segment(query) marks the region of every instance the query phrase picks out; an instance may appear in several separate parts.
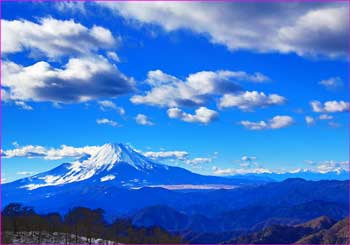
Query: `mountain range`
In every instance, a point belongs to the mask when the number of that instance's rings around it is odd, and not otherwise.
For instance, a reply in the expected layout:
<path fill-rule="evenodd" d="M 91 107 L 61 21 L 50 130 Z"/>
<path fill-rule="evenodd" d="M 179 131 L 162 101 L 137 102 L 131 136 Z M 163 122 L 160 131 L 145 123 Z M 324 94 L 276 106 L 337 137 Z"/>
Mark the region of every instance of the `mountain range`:
<path fill-rule="evenodd" d="M 276 244 L 274 243 L 284 244 L 349 244 L 349 218 L 347 217 L 338 222 L 326 216 L 322 216 L 304 223 L 292 226 L 274 225 L 257 232 L 245 235 L 226 241 L 226 243 L 237 244 Z"/>
<path fill-rule="evenodd" d="M 106 144 L 95 154 L 70 163 L 65 163 L 49 171 L 2 185 L 2 206 L 15 202 L 34 207 L 37 212 L 42 213 L 58 212 L 62 214 L 74 207 L 102 208 L 105 212 L 105 217 L 108 223 L 117 218 L 127 218 L 134 226 L 145 227 L 158 226 L 176 234 L 180 234 L 190 242 L 233 242 L 245 241 L 253 244 L 263 237 L 267 241 L 276 241 L 271 238 L 266 238 L 266 234 L 274 234 L 275 239 L 280 233 L 291 234 L 287 241 L 295 242 L 301 239 L 308 241 L 324 241 L 329 233 L 315 229 L 307 233 L 306 228 L 295 225 L 326 215 L 330 220 L 339 221 L 349 214 L 348 205 L 349 201 L 348 194 L 349 181 L 333 180 L 322 180 L 312 181 L 299 178 L 291 178 L 281 181 L 277 181 L 269 177 L 257 176 L 248 176 L 224 177 L 200 175 L 179 167 L 170 166 L 156 162 L 144 156 L 130 147 L 122 144 Z"/>

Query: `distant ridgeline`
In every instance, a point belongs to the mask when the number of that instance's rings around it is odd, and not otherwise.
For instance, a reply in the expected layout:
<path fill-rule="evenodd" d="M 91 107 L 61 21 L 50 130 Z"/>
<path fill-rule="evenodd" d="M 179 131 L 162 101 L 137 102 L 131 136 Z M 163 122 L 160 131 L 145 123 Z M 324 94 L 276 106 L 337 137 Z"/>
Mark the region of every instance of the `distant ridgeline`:
<path fill-rule="evenodd" d="M 53 213 L 42 215 L 37 214 L 32 208 L 26 207 L 16 203 L 12 203 L 5 208 L 2 213 L 2 244 L 108 244 L 122 243 L 143 244 L 165 244 L 188 243 L 215 243 L 248 244 L 265 243 L 274 244 L 349 244 L 349 216 L 338 222 L 325 216 L 322 216 L 304 223 L 293 225 L 269 225 L 257 232 L 238 231 L 210 233 L 180 232 L 171 234 L 164 229 L 156 226 L 146 227 L 141 227 L 133 225 L 131 219 L 119 219 L 109 224 L 104 219 L 102 209 L 92 209 L 81 207 L 74 208 L 62 217 L 57 213 Z M 167 221 L 171 223 L 172 219 Z"/>

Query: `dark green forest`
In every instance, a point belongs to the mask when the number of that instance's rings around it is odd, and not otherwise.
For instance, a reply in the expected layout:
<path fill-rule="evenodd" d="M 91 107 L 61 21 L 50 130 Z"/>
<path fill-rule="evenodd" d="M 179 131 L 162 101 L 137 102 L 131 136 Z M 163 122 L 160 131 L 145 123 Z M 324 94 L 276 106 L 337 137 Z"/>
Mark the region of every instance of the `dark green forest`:
<path fill-rule="evenodd" d="M 107 223 L 104 218 L 104 211 L 101 209 L 91 209 L 83 207 L 78 207 L 72 208 L 69 212 L 62 216 L 58 213 L 38 214 L 33 208 L 22 205 L 18 203 L 11 203 L 2 210 L 2 232 L 9 232 L 14 235 L 20 232 L 31 232 L 36 243 L 40 244 L 44 233 L 54 234 L 55 233 L 65 233 L 65 239 L 60 243 L 69 244 L 79 244 L 79 237 L 84 237 L 87 244 L 92 244 L 92 238 L 99 238 L 117 243 L 135 243 L 142 244 L 150 243 L 157 244 L 161 243 L 166 244 L 170 244 L 183 243 L 181 237 L 171 234 L 159 227 L 151 227 L 149 228 L 133 226 L 130 220 L 126 219 L 118 219 L 111 223 Z M 13 242 L 7 236 L 2 236 L 2 244 L 8 244 Z"/>

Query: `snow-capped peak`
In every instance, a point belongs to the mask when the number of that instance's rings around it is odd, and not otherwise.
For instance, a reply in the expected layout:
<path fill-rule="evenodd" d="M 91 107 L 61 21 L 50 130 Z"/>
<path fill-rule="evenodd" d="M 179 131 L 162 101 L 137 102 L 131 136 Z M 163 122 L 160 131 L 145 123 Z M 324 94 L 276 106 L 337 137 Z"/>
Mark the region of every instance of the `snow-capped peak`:
<path fill-rule="evenodd" d="M 31 183 L 21 187 L 29 189 L 34 189 L 45 186 L 60 185 L 85 180 L 100 174 L 110 175 L 110 171 L 118 164 L 127 164 L 140 171 L 149 170 L 153 169 L 156 166 L 162 166 L 167 167 L 164 165 L 155 163 L 136 151 L 130 146 L 122 144 L 113 144 L 109 143 L 102 146 L 97 153 L 89 157 L 75 161 L 70 164 L 62 166 L 59 171 L 50 171 L 49 178 L 45 175 L 41 174 L 33 177 L 31 180 L 39 180 L 39 183 Z M 63 167 L 64 171 L 61 171 Z"/>
<path fill-rule="evenodd" d="M 131 147 L 127 145 L 121 144 L 114 144 L 110 143 L 102 146 L 100 150 L 96 154 L 92 156 L 88 159 L 82 162 L 82 166 L 89 167 L 100 168 L 106 166 L 108 170 L 114 165 L 120 163 L 127 163 L 137 169 L 144 168 L 152 168 L 152 162 L 148 159 L 136 151 Z"/>

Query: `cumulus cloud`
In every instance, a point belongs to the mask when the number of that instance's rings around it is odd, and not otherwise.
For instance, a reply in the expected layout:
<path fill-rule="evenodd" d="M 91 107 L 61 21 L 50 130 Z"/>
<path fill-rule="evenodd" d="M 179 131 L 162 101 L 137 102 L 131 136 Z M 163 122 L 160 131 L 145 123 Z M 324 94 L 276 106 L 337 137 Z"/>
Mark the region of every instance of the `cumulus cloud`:
<path fill-rule="evenodd" d="M 235 107 L 240 109 L 244 111 L 251 111 L 255 109 L 256 108 L 263 108 L 268 106 L 285 104 L 286 100 L 285 98 L 281 96 L 276 94 L 272 94 L 266 95 L 265 93 L 261 92 L 260 93 L 256 91 L 244 91 L 246 92 L 242 92 L 233 94 L 226 94 L 220 99 L 219 103 L 219 107 L 224 108 Z"/>
<path fill-rule="evenodd" d="M 26 20 L 1 20 L 2 32 L 2 51 L 4 54 L 9 53 L 14 53 L 28 50 L 34 55 L 44 55 L 50 58 L 54 58 L 67 55 L 85 54 L 102 49 L 108 49 L 113 48 L 119 40 L 114 38 L 109 30 L 99 26 L 95 26 L 88 28 L 72 20 L 59 20 L 51 18 L 42 18 L 36 23 Z"/>
<path fill-rule="evenodd" d="M 323 80 L 320 81 L 319 84 L 320 85 L 324 87 L 329 90 L 335 90 L 341 88 L 343 86 L 343 82 L 341 78 L 339 77 L 333 77 Z"/>
<path fill-rule="evenodd" d="M 105 97 L 116 97 L 120 95 L 128 93 L 134 90 L 135 84 L 134 80 L 121 73 L 116 66 L 111 64 L 103 56 L 89 56 L 80 58 L 70 58 L 68 62 L 62 69 L 53 67 L 47 62 L 41 61 L 29 66 L 23 66 L 9 61 L 5 61 L 2 66 L 3 72 L 2 86 L 9 92 L 10 99 L 14 100 L 39 102 L 46 101 L 57 103 L 73 103 L 82 102 Z"/>
<path fill-rule="evenodd" d="M 318 101 L 314 100 L 316 101 L 311 101 L 310 104 L 314 112 L 323 113 L 327 113 L 344 112 L 349 111 L 349 103 L 344 101 L 327 101 L 322 104 L 320 101 Z"/>
<path fill-rule="evenodd" d="M 168 32 L 184 29 L 207 37 L 211 43 L 224 45 L 230 50 L 251 50 L 261 52 L 276 52 L 287 53 L 292 52 L 304 56 L 309 56 L 346 57 L 347 51 L 348 29 L 348 5 L 344 3 L 306 3 L 302 2 L 284 3 L 258 3 L 248 2 L 243 4 L 239 3 L 216 3 L 196 2 L 190 3 L 158 2 L 148 3 L 123 2 L 121 3 L 100 3 L 101 6 L 109 8 L 113 12 L 135 23 L 158 25 Z"/>
<path fill-rule="evenodd" d="M 281 116 L 280 115 L 273 117 L 273 118 L 266 122 L 266 121 L 253 122 L 249 121 L 241 121 L 240 124 L 246 128 L 250 130 L 259 130 L 274 129 L 278 129 L 287 127 L 293 124 L 294 122 L 293 118 L 289 116 Z"/>
<path fill-rule="evenodd" d="M 147 126 L 151 126 L 155 124 L 145 115 L 143 114 L 137 114 L 136 118 L 135 119 L 137 123 L 138 124 Z"/>
<path fill-rule="evenodd" d="M 56 160 L 68 157 L 71 158 L 79 158 L 85 156 L 86 154 L 93 155 L 98 151 L 100 147 L 96 146 L 74 147 L 65 145 L 61 145 L 60 148 L 48 148 L 43 146 L 33 145 L 28 145 L 24 146 L 18 146 L 14 149 L 6 150 L 3 151 L 3 157 L 6 158 L 22 157 L 31 158 L 43 158 L 49 160 Z"/>
<path fill-rule="evenodd" d="M 105 125 L 109 125 L 115 127 L 119 126 L 119 124 L 115 121 L 110 119 L 104 118 L 100 118 L 102 119 L 97 119 L 96 122 L 98 124 Z"/>
<path fill-rule="evenodd" d="M 116 105 L 113 101 L 107 100 L 102 100 L 97 102 L 100 106 L 100 108 L 102 111 L 111 110 L 109 109 L 114 110 L 119 114 L 122 115 L 126 114 L 125 113 L 125 109 Z"/>
<path fill-rule="evenodd" d="M 310 116 L 306 116 L 305 119 L 306 124 L 309 125 L 314 125 L 316 122 L 314 118 Z"/>
<path fill-rule="evenodd" d="M 174 76 L 167 74 L 160 70 L 149 71 L 147 76 L 146 83 L 152 88 L 143 95 L 136 95 L 131 98 L 131 101 L 135 104 L 144 104 L 162 107 L 175 107 L 203 105 L 210 100 L 213 96 L 228 93 L 237 92 L 240 88 L 239 81 L 261 82 L 269 80 L 266 76 L 260 73 L 250 74 L 240 71 L 230 71 L 226 70 L 214 71 L 202 71 L 188 75 L 186 79 L 182 80 Z"/>
<path fill-rule="evenodd" d="M 344 56 L 347 49 L 347 44 L 344 40 L 348 40 L 346 36 L 348 28 L 348 6 L 344 4 L 314 9 L 309 11 L 303 15 L 299 16 L 295 23 L 289 26 L 281 28 L 278 33 L 279 37 L 282 42 L 282 47 L 287 51 L 295 52 L 300 55 L 309 55 L 322 54 L 333 58 L 334 57 Z M 338 40 L 340 38 L 345 38 L 342 40 Z"/>
<path fill-rule="evenodd" d="M 184 160 L 189 154 L 188 152 L 184 151 L 160 151 L 156 152 L 152 151 L 147 151 L 149 152 L 144 152 L 143 155 L 145 155 L 145 156 L 155 160 L 170 159 L 175 159 Z"/>
<path fill-rule="evenodd" d="M 216 111 L 209 109 L 205 107 L 201 107 L 195 110 L 195 114 L 190 114 L 185 112 L 178 108 L 171 108 L 167 110 L 167 115 L 168 113 L 169 118 L 182 120 L 183 121 L 191 123 L 198 123 L 207 124 L 217 119 L 218 118 L 218 114 Z"/>

